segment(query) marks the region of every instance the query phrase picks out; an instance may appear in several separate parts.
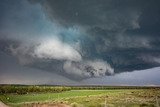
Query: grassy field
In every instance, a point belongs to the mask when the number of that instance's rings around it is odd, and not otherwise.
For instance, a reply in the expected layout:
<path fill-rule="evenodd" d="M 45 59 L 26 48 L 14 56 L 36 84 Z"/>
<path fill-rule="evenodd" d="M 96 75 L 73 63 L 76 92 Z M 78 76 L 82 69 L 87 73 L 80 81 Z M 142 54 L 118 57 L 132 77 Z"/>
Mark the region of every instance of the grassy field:
<path fill-rule="evenodd" d="M 10 105 L 11 107 L 14 106 L 18 107 L 19 105 L 20 107 L 27 106 L 31 106 L 31 107 L 36 104 L 40 105 L 43 104 L 59 103 L 63 103 L 71 106 L 72 107 L 106 107 L 104 106 L 111 107 L 157 107 L 160 102 L 157 101 L 160 100 L 160 89 L 158 88 L 155 89 L 119 89 L 111 90 L 113 89 L 107 90 L 74 90 L 66 91 L 58 93 L 33 93 L 24 94 L 20 95 L 15 93 L 1 94 L 0 95 L 0 100 L 6 104 Z"/>

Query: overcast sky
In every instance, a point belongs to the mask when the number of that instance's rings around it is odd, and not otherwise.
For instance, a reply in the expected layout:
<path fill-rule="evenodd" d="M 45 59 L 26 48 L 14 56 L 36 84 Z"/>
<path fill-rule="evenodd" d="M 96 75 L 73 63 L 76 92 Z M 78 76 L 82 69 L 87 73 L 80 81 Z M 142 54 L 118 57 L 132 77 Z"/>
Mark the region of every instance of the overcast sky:
<path fill-rule="evenodd" d="M 160 0 L 92 0 L 0 0 L 0 77 L 0 84 L 61 84 L 70 85 L 82 84 L 121 85 L 160 85 L 160 78 L 157 77 L 160 75 Z"/>

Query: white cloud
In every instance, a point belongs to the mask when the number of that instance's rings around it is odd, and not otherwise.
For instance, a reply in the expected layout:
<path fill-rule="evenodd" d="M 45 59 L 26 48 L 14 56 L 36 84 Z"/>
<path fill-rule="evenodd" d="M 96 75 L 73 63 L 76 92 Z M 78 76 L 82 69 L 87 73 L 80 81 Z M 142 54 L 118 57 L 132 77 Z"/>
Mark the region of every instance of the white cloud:
<path fill-rule="evenodd" d="M 34 54 L 32 54 L 38 58 L 52 59 L 63 60 L 79 61 L 81 60 L 81 56 L 74 48 L 67 44 L 62 42 L 61 41 L 57 39 L 52 39 L 54 40 L 48 40 L 43 42 L 39 45 L 35 47 L 34 52 Z"/>
<path fill-rule="evenodd" d="M 20 63 L 24 65 L 27 64 L 31 63 L 35 60 L 33 59 L 51 59 L 62 60 L 79 61 L 81 60 L 81 56 L 76 49 L 67 44 L 62 42 L 58 39 L 50 39 L 52 40 L 46 39 L 48 40 L 41 41 L 34 43 L 23 43 L 16 47 L 10 46 L 10 51 L 11 49 L 12 54 L 18 58 Z"/>

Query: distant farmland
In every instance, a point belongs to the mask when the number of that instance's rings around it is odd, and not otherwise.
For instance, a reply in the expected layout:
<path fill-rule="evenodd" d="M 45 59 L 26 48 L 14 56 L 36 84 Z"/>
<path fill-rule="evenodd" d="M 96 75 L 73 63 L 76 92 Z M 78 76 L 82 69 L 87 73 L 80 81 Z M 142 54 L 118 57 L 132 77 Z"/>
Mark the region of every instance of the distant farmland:
<path fill-rule="evenodd" d="M 40 107 L 45 105 L 46 106 L 50 106 L 57 107 L 57 106 L 64 107 L 62 106 L 71 107 L 159 107 L 160 103 L 160 88 L 158 87 L 146 87 L 126 86 L 35 86 L 15 85 L 1 85 L 0 88 L 0 100 L 4 103 L 12 107 L 22 107 L 26 106 L 24 107 L 30 106 L 28 107 L 36 106 Z"/>

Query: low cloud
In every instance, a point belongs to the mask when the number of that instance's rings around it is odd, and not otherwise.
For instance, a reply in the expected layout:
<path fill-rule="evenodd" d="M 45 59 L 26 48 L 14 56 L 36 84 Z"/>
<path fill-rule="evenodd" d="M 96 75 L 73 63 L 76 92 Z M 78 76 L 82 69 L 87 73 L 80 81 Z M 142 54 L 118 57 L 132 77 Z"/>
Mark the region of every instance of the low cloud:
<path fill-rule="evenodd" d="M 47 40 L 40 41 L 36 43 L 26 43 L 28 44 L 22 43 L 15 47 L 14 45 L 10 45 L 10 49 L 11 53 L 19 59 L 20 64 L 27 66 L 30 66 L 35 68 L 39 68 L 44 70 L 48 70 L 50 71 L 59 73 L 63 75 L 64 77 L 66 73 L 66 76 L 72 79 L 81 79 L 95 77 L 99 77 L 107 75 L 111 75 L 114 74 L 114 70 L 107 62 L 100 59 L 95 60 L 82 58 L 81 54 L 75 49 L 77 47 L 75 46 L 74 48 L 68 44 L 67 43 L 63 43 L 62 41 L 58 39 L 54 39 L 50 40 L 47 39 Z M 58 67 L 59 68 L 56 68 L 52 66 L 57 65 Z M 58 66 L 61 65 L 63 66 Z"/>
<path fill-rule="evenodd" d="M 106 62 L 102 60 L 96 60 L 90 61 L 92 60 L 86 60 L 88 61 L 78 62 L 73 62 L 69 61 L 65 62 L 63 68 L 67 74 L 70 74 L 75 76 L 78 77 L 86 78 L 91 77 L 99 77 L 107 75 L 111 75 L 114 74 L 114 69 Z"/>
<path fill-rule="evenodd" d="M 121 86 L 127 85 L 134 86 L 132 85 L 147 86 L 145 85 L 152 86 L 150 85 L 154 86 L 158 85 L 159 87 L 160 81 L 160 77 L 159 79 L 160 71 L 160 67 L 154 67 L 156 68 L 152 68 L 143 70 L 136 70 L 132 72 L 125 72 L 116 74 L 113 76 L 104 77 L 100 78 L 94 78 L 83 80 L 84 84 L 93 85 L 113 85 L 111 86 L 115 85 L 119 85 L 117 86 L 123 85 Z"/>

